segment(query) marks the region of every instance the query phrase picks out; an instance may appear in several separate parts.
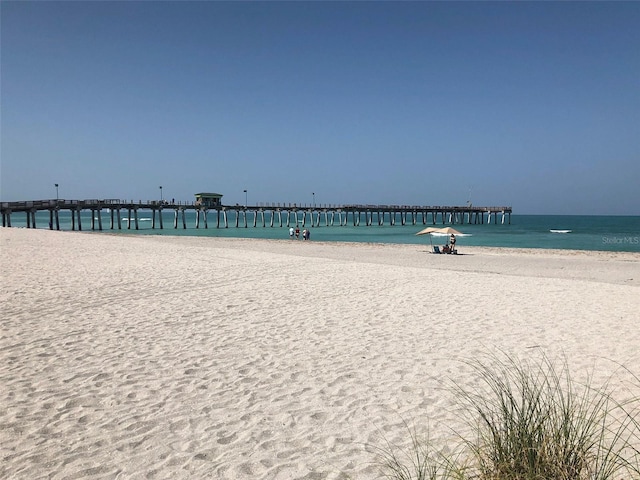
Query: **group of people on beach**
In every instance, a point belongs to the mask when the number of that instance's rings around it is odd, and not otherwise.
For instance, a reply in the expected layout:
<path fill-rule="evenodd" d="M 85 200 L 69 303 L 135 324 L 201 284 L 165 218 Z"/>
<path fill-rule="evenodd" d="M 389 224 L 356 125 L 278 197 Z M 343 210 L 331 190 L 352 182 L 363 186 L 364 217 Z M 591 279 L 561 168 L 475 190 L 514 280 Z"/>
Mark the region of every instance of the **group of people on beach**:
<path fill-rule="evenodd" d="M 298 226 L 296 226 L 295 229 L 292 227 L 289 228 L 289 233 L 290 239 L 293 239 L 295 234 L 295 238 L 298 239 L 300 238 L 300 230 Z M 310 229 L 305 228 L 302 232 L 302 236 L 303 240 L 309 240 L 310 238 Z"/>

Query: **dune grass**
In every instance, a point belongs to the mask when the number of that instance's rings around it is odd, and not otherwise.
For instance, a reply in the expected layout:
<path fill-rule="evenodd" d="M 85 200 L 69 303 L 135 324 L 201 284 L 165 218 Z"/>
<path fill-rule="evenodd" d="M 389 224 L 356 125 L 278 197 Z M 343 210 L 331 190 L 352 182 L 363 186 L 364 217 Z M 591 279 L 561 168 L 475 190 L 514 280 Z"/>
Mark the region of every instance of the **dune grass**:
<path fill-rule="evenodd" d="M 379 450 L 379 463 L 383 477 L 394 480 L 595 480 L 640 479 L 640 426 L 639 422 L 640 398 L 618 401 L 613 398 L 611 380 L 596 388 L 591 376 L 584 382 L 577 382 L 571 377 L 566 361 L 558 368 L 547 357 L 534 361 L 522 361 L 506 356 L 468 362 L 480 381 L 477 388 L 471 390 L 456 384 L 453 389 L 467 418 L 466 422 L 473 438 L 461 436 L 454 455 L 445 455 L 427 441 L 419 441 L 416 435 L 410 432 L 411 442 L 408 453 L 400 454 L 389 445 Z"/>
<path fill-rule="evenodd" d="M 401 449 L 387 442 L 383 447 L 374 447 L 373 450 L 377 456 L 383 477 L 392 480 L 448 480 L 453 479 L 462 480 L 466 478 L 458 462 L 453 460 L 454 455 L 444 455 L 430 443 L 429 438 L 421 439 L 415 431 L 405 423 L 410 440 L 409 448 Z"/>

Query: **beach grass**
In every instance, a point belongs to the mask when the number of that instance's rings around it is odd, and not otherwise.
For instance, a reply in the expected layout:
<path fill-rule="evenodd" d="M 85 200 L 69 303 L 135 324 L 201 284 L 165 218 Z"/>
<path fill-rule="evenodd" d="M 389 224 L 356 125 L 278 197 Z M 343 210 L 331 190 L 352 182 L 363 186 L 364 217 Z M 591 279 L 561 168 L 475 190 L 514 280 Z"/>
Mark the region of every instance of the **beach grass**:
<path fill-rule="evenodd" d="M 389 444 L 380 449 L 379 463 L 383 477 L 394 480 L 604 480 L 640 478 L 640 421 L 640 398 L 621 400 L 614 399 L 613 376 L 601 386 L 595 386 L 592 374 L 581 382 L 572 378 L 566 360 L 558 367 L 545 356 L 532 361 L 505 356 L 466 362 L 478 377 L 479 385 L 473 389 L 454 384 L 453 390 L 465 417 L 468 433 L 460 436 L 460 444 L 447 455 L 428 441 L 420 441 L 414 431 L 409 433 L 410 445 L 408 452 L 400 453 Z"/>
<path fill-rule="evenodd" d="M 392 480 L 465 480 L 464 469 L 453 454 L 445 455 L 430 442 L 429 438 L 422 438 L 417 434 L 416 430 L 405 423 L 410 440 L 408 448 L 401 448 L 385 440 L 383 446 L 372 449 L 376 456 L 383 477 Z"/>

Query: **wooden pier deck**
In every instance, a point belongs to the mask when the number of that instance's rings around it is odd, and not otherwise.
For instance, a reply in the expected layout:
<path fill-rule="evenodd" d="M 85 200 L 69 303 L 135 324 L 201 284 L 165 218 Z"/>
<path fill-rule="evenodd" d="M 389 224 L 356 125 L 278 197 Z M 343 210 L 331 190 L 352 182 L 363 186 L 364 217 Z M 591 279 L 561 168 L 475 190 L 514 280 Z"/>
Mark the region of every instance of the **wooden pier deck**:
<path fill-rule="evenodd" d="M 3 227 L 12 227 L 12 215 L 19 214 L 26 215 L 26 228 L 36 228 L 36 212 L 49 211 L 49 228 L 60 230 L 60 212 L 67 211 L 71 214 L 71 230 L 82 230 L 81 212 L 91 211 L 90 230 L 104 230 L 103 213 L 109 224 L 109 229 L 122 229 L 125 222 L 125 229 L 139 229 L 139 211 L 151 211 L 151 229 L 165 228 L 162 212 L 173 211 L 173 221 L 171 227 L 187 229 L 186 211 L 195 211 L 195 228 L 209 228 L 209 220 L 213 215 L 216 228 L 228 228 L 231 224 L 238 228 L 247 226 L 278 227 L 297 225 L 316 227 L 353 224 L 355 226 L 423 224 L 473 224 L 498 223 L 498 216 L 501 224 L 511 223 L 512 208 L 505 206 L 418 206 L 396 205 L 309 205 L 265 203 L 253 206 L 235 205 L 204 206 L 195 202 L 127 201 L 116 199 L 65 200 L 58 199 L 0 203 Z M 122 219 L 123 210 L 128 215 Z"/>

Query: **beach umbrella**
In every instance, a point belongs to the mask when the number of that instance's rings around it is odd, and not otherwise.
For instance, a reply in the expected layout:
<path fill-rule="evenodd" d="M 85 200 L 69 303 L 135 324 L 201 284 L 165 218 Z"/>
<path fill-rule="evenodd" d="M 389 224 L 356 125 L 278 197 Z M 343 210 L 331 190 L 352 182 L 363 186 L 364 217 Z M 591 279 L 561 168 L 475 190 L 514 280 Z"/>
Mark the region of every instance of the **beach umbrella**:
<path fill-rule="evenodd" d="M 415 234 L 418 235 L 422 235 L 427 234 L 429 235 L 431 247 L 433 247 L 432 238 L 432 233 L 440 233 L 440 229 L 438 228 L 433 227 L 429 227 L 424 229 L 417 233 Z"/>
<path fill-rule="evenodd" d="M 440 229 L 440 233 L 448 235 L 455 235 L 457 236 L 462 234 L 463 233 L 451 227 L 445 227 Z M 455 240 L 451 246 L 452 249 L 456 248 L 455 247 Z"/>
<path fill-rule="evenodd" d="M 439 228 L 433 227 L 430 227 L 426 228 L 415 234 L 418 235 L 428 234 L 435 233 L 439 233 L 441 229 Z"/>
<path fill-rule="evenodd" d="M 432 239 L 432 234 L 435 233 L 446 235 L 452 235 L 450 234 L 459 235 L 463 233 L 451 227 L 436 228 L 434 227 L 428 227 L 415 234 L 418 235 L 429 234 L 430 243 L 433 248 Z"/>
<path fill-rule="evenodd" d="M 451 227 L 445 227 L 443 228 L 437 229 L 438 231 L 438 233 L 452 235 L 450 234 L 458 235 L 462 235 L 462 232 L 459 231 Z"/>
<path fill-rule="evenodd" d="M 440 228 L 440 232 L 444 234 L 453 236 L 456 235 L 460 235 L 463 233 L 451 227 Z M 454 240 L 451 244 L 450 248 L 455 251 L 455 238 Z"/>

